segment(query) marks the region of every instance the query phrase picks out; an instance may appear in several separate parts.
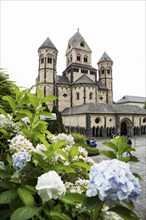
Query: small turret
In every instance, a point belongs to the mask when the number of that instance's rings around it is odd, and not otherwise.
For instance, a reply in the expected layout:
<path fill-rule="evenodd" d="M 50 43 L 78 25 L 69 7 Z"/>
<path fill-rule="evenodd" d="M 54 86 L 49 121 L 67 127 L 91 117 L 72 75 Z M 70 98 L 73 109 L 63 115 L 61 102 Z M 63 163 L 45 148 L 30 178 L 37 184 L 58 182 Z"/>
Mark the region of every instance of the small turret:
<path fill-rule="evenodd" d="M 56 73 L 57 56 L 58 52 L 56 48 L 52 42 L 48 37 L 39 48 L 38 50 L 39 62 L 38 73 L 37 82 L 39 82 L 41 83 L 39 87 L 41 87 L 40 88 L 44 94 L 44 96 L 52 95 L 56 95 L 56 86 L 55 82 L 57 71 Z"/>
<path fill-rule="evenodd" d="M 112 68 L 113 62 L 111 58 L 110 58 L 106 52 L 104 52 L 102 56 L 98 62 L 97 64 L 98 66 L 99 81 L 101 81 L 108 89 L 106 100 L 107 103 L 113 103 L 113 94 L 112 77 Z"/>

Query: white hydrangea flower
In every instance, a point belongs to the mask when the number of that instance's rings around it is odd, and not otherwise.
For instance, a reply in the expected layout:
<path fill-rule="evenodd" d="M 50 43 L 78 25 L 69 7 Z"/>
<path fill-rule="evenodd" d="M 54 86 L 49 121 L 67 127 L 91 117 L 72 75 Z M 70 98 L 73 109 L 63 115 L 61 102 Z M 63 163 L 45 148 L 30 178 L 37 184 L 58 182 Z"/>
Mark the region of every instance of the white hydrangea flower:
<path fill-rule="evenodd" d="M 72 146 L 75 142 L 74 143 L 74 138 L 70 135 L 68 135 L 64 133 L 61 133 L 56 136 L 54 135 L 47 136 L 49 137 L 47 138 L 53 142 L 64 141 L 66 145 Z"/>
<path fill-rule="evenodd" d="M 86 192 L 88 184 L 88 180 L 82 179 L 81 178 L 76 181 L 74 182 L 76 183 L 69 182 L 65 182 L 65 186 L 68 191 L 72 193 L 76 193 L 83 194 L 81 193 Z"/>
<path fill-rule="evenodd" d="M 29 153 L 35 152 L 35 149 L 30 141 L 26 139 L 23 135 L 16 135 L 15 137 L 10 140 L 9 139 L 10 145 L 9 145 L 11 153 L 19 152 L 21 151 L 25 151 L 25 150 Z"/>
<path fill-rule="evenodd" d="M 66 189 L 64 184 L 59 175 L 54 171 L 50 171 L 47 173 L 45 173 L 38 177 L 38 181 L 36 186 L 36 190 L 38 190 L 38 193 L 44 202 L 49 200 L 52 199 L 57 199 L 64 195 L 66 193 Z"/>
<path fill-rule="evenodd" d="M 22 121 L 23 121 L 27 124 L 31 123 L 30 122 L 29 118 L 27 117 L 23 118 L 22 117 Z"/>
<path fill-rule="evenodd" d="M 43 144 L 37 144 L 37 145 L 34 151 L 37 155 L 38 154 L 43 157 L 44 161 L 47 157 L 44 153 L 44 151 L 46 151 L 47 150 L 45 145 Z"/>
<path fill-rule="evenodd" d="M 3 161 L 0 161 L 0 170 L 5 170 L 6 169 L 5 165 Z"/>
<path fill-rule="evenodd" d="M 102 218 L 105 220 L 124 220 L 124 219 L 120 217 L 120 216 L 113 212 L 107 210 L 110 208 L 105 204 L 104 204 L 102 208 L 102 213 L 101 211 L 102 215 Z"/>
<path fill-rule="evenodd" d="M 13 122 L 11 121 L 12 117 L 8 114 L 9 119 L 2 114 L 0 114 L 0 128 L 12 128 L 13 126 Z"/>
<path fill-rule="evenodd" d="M 78 150 L 82 156 L 87 157 L 88 155 L 88 153 L 86 149 L 80 146 L 78 146 Z"/>
<path fill-rule="evenodd" d="M 97 164 L 96 163 L 91 167 L 89 177 L 90 175 L 90 179 L 88 185 L 88 189 L 86 193 L 87 196 L 90 197 L 97 195 L 99 196 L 100 200 L 105 201 L 112 204 L 116 203 L 120 201 L 136 201 L 140 193 L 140 186 L 137 178 L 131 173 L 129 164 L 118 160 L 116 159 L 112 159 L 114 160 L 104 160 Z"/>

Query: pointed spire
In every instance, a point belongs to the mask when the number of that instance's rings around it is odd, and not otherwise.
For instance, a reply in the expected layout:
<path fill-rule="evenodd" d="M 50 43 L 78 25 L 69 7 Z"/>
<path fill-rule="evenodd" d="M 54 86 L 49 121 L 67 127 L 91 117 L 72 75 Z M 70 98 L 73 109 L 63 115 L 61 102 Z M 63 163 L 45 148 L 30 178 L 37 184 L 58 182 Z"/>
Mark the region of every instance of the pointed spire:
<path fill-rule="evenodd" d="M 82 39 L 83 39 L 83 38 L 80 33 L 79 30 L 79 28 L 76 33 L 70 38 L 69 42 L 72 47 L 75 47 L 78 42 Z"/>
<path fill-rule="evenodd" d="M 49 38 L 50 37 L 48 37 L 39 48 L 39 49 L 46 48 L 55 48 L 53 49 L 57 50 L 53 43 L 52 42 Z"/>
<path fill-rule="evenodd" d="M 112 59 L 110 58 L 106 52 L 104 52 L 102 56 L 98 62 L 98 64 L 101 62 L 109 61 L 113 63 Z"/>

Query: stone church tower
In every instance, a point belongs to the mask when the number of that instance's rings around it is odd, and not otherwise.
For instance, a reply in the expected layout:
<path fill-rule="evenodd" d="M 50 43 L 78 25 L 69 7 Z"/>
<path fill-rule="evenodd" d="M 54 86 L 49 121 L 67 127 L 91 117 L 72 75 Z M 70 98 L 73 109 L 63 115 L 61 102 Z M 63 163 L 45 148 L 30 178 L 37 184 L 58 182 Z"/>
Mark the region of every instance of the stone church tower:
<path fill-rule="evenodd" d="M 39 47 L 38 51 L 39 59 L 39 71 L 37 81 L 41 82 L 40 87 L 44 94 L 44 96 L 51 95 L 56 95 L 58 98 L 56 103 L 60 111 L 62 111 L 66 108 L 70 108 L 72 107 L 90 103 L 112 103 L 113 101 L 112 71 L 113 62 L 106 52 L 101 57 L 97 64 L 99 69 L 98 74 L 99 81 L 97 78 L 97 69 L 92 66 L 92 52 L 87 43 L 78 30 L 69 40 L 67 45 L 66 54 L 66 67 L 62 74 L 63 75 L 57 75 L 56 71 L 57 57 L 58 52 L 56 48 L 49 38 L 46 39 L 43 44 Z M 48 106 L 51 111 L 53 104 L 52 106 Z"/>
<path fill-rule="evenodd" d="M 56 95 L 56 74 L 57 56 L 58 52 L 56 48 L 49 38 L 47 38 L 44 42 L 39 48 L 38 50 L 39 62 L 38 73 L 37 82 L 40 82 L 39 88 L 41 89 L 44 94 L 44 96 Z M 52 109 L 53 105 L 53 103 L 49 103 L 49 108 Z"/>
<path fill-rule="evenodd" d="M 98 62 L 98 69 L 99 77 L 99 81 L 103 83 L 108 89 L 106 96 L 106 103 L 108 103 L 112 104 L 113 102 L 113 93 L 112 76 L 112 68 L 113 62 L 109 56 L 108 56 L 106 52 L 104 52 L 104 53 Z"/>

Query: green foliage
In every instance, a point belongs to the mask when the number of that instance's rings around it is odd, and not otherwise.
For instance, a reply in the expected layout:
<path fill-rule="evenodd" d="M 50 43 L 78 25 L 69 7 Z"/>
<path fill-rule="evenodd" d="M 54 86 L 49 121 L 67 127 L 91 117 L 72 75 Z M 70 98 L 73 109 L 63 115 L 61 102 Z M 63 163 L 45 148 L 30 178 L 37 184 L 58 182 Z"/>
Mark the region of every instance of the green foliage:
<path fill-rule="evenodd" d="M 72 137 L 73 136 L 76 143 L 81 144 L 85 143 L 86 139 L 86 137 L 85 136 L 78 133 L 71 133 Z"/>
<path fill-rule="evenodd" d="M 62 118 L 61 114 L 56 106 L 54 105 L 52 112 L 53 113 L 55 113 L 57 118 L 57 120 L 53 120 L 49 122 L 48 129 L 52 134 L 66 133 L 65 128 L 63 124 Z"/>
<path fill-rule="evenodd" d="M 146 102 L 145 100 L 143 108 L 146 110 Z"/>
<path fill-rule="evenodd" d="M 116 159 L 126 162 L 139 162 L 138 158 L 134 156 L 129 156 L 127 157 L 123 155 L 127 152 L 134 151 L 135 151 L 135 148 L 131 148 L 126 142 L 126 137 L 124 136 L 119 136 L 121 137 L 116 138 L 118 137 L 113 138 L 113 140 L 108 142 L 103 142 L 103 146 L 104 145 L 110 148 L 112 150 L 101 150 L 100 153 L 101 154 L 111 159 Z"/>
<path fill-rule="evenodd" d="M 86 182 L 89 178 L 89 172 L 90 168 L 93 163 L 86 155 L 85 147 L 92 154 L 98 154 L 99 150 L 88 147 L 85 142 L 85 137 L 78 134 L 72 134 L 76 143 L 69 139 L 70 137 L 64 134 L 64 139 L 54 139 L 59 136 L 54 136 L 47 130 L 48 122 L 40 120 L 40 116 L 45 116 L 52 117 L 52 114 L 48 110 L 45 103 L 54 101 L 57 98 L 53 96 L 48 97 L 44 97 L 40 89 L 37 89 L 36 95 L 31 93 L 31 88 L 22 91 L 14 84 L 10 85 L 14 89 L 15 96 L 5 95 L 1 98 L 8 104 L 10 111 L 3 108 L 0 109 L 1 116 L 4 116 L 4 124 L 1 125 L 0 130 L 0 144 L 1 148 L 0 161 L 0 203 L 1 207 L 0 212 L 0 219 L 5 220 L 9 219 L 14 220 L 18 219 L 21 220 L 70 220 L 74 219 L 81 220 L 87 219 L 92 220 L 102 219 L 102 210 L 104 202 L 99 199 L 98 196 L 86 198 L 87 185 L 78 185 L 81 180 Z M 64 194 L 54 197 L 50 196 L 51 192 L 45 191 L 51 189 L 54 196 L 59 188 L 54 188 L 47 185 L 48 178 L 43 179 L 41 187 L 46 187 L 42 194 L 37 190 L 38 179 L 49 172 L 54 171 L 65 188 L 65 184 L 70 184 L 68 188 L 66 186 Z M 116 158 L 121 159 L 121 155 L 129 149 L 125 143 L 123 137 L 120 139 L 115 140 L 111 143 L 104 143 L 111 148 L 111 152 L 100 152 L 111 158 Z M 121 206 L 121 210 L 118 205 L 108 211 L 116 212 L 126 220 L 132 219 L 137 220 L 137 216 L 132 212 L 131 208 Z M 26 144 L 22 146 L 21 139 L 20 144 L 15 142 L 13 152 L 10 148 L 10 142 L 17 134 L 25 137 Z M 55 134 L 59 132 L 63 132 L 63 127 L 61 127 L 62 120 L 60 114 L 54 106 L 53 112 L 56 113 L 59 119 L 56 126 Z M 25 164 L 21 165 L 19 159 L 24 162 L 20 155 L 17 157 L 17 161 L 15 162 L 14 157 L 18 153 L 22 152 L 30 158 L 27 161 L 25 157 Z M 73 191 L 76 190 L 75 192 L 71 192 L 69 188 L 73 186 Z M 136 157 L 132 159 L 136 162 Z M 54 184 L 58 184 L 57 180 Z"/>
<path fill-rule="evenodd" d="M 80 145 L 87 150 L 89 156 L 95 156 L 99 155 L 99 150 L 97 148 L 89 147 L 86 143 L 86 136 L 82 135 L 78 133 L 71 133 L 72 137 L 73 136 L 75 141 L 75 145 L 79 146 Z"/>
<path fill-rule="evenodd" d="M 133 212 L 129 209 L 123 206 L 119 205 L 116 205 L 118 206 L 109 209 L 109 211 L 115 212 L 117 214 L 125 220 L 139 220 L 138 216 Z"/>
<path fill-rule="evenodd" d="M 9 76 L 6 73 L 4 69 L 0 69 L 0 107 L 5 109 L 7 112 L 11 112 L 11 108 L 10 110 L 9 105 L 7 101 L 1 98 L 4 96 L 7 95 L 13 97 L 15 97 L 14 90 L 11 86 L 12 81 L 9 80 Z"/>

